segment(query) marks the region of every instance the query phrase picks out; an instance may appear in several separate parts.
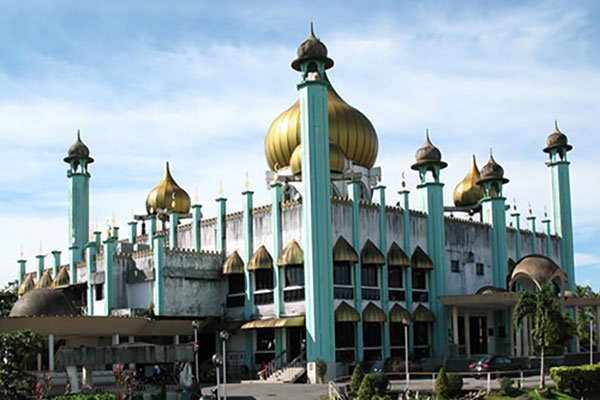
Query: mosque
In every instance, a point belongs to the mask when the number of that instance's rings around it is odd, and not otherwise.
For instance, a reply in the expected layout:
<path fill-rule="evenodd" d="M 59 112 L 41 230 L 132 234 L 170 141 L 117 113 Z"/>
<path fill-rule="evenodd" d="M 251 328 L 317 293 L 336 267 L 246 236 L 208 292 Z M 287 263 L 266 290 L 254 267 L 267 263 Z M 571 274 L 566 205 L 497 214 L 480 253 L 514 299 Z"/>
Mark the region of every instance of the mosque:
<path fill-rule="evenodd" d="M 69 193 L 69 262 L 62 266 L 60 252 L 53 252 L 53 266 L 46 268 L 43 255 L 37 255 L 37 270 L 27 272 L 25 259 L 19 261 L 19 300 L 8 318 L 2 319 L 3 330 L 28 326 L 40 330 L 47 339 L 41 369 L 53 369 L 55 347 L 115 345 L 124 340 L 169 344 L 191 339 L 193 320 L 199 333 L 202 359 L 221 349 L 220 330 L 229 330 L 226 360 L 230 375 L 256 371 L 275 359 L 279 365 L 301 365 L 311 381 L 316 380 L 315 361 L 325 360 L 330 376 L 347 374 L 349 367 L 359 362 L 406 356 L 441 363 L 453 359 L 470 359 L 489 352 L 523 357 L 533 353 L 529 325 L 515 330 L 509 320 L 520 290 L 534 290 L 550 282 L 565 308 L 576 311 L 589 300 L 575 297 L 573 236 L 568 153 L 572 147 L 557 125 L 546 141 L 551 187 L 552 218 L 545 217 L 538 232 L 534 215 L 528 215 L 522 228 L 520 214 L 506 205 L 502 187 L 510 182 L 492 154 L 480 172 L 474 159 L 465 179 L 456 186 L 452 206 L 444 205 L 442 172 L 447 166 L 428 134 L 411 167 L 419 177 L 417 205 L 409 205 L 409 190 L 403 182 L 400 193 L 389 194 L 381 183 L 381 170 L 376 164 L 379 145 L 376 131 L 367 117 L 340 98 L 325 72 L 334 65 L 324 44 L 310 30 L 309 38 L 301 44 L 291 68 L 299 72 L 299 100 L 275 119 L 266 134 L 265 153 L 269 170 L 266 175 L 272 201 L 256 208 L 251 190 L 243 191 L 243 211 L 228 212 L 226 198 L 216 198 L 216 217 L 204 217 L 205 207 L 192 202 L 185 190 L 176 184 L 167 162 L 164 178 L 146 197 L 146 214 L 132 216 L 124 236 L 115 225 L 106 235 L 89 230 L 90 169 L 94 160 L 79 133 L 66 158 Z"/>

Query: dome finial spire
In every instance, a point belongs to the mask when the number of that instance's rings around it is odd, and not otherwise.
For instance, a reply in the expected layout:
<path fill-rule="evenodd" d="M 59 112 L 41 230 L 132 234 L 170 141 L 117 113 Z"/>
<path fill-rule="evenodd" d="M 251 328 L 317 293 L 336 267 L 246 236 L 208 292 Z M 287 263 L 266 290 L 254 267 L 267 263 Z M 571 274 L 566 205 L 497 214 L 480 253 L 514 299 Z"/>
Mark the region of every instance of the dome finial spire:
<path fill-rule="evenodd" d="M 555 118 L 554 123 L 555 132 L 560 132 L 560 131 L 557 124 L 557 118 L 556 120 Z"/>
<path fill-rule="evenodd" d="M 310 26 L 310 31 L 309 38 L 313 38 L 316 39 L 316 37 L 314 33 L 314 25 L 312 20 L 311 19 Z"/>

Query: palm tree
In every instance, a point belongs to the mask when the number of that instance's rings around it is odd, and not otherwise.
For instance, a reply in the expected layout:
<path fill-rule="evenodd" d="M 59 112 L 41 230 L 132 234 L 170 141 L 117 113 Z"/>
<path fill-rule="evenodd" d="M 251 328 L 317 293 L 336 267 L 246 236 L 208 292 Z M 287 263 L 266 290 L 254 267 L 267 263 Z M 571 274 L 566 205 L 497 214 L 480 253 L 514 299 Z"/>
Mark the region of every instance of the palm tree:
<path fill-rule="evenodd" d="M 548 338 L 553 334 L 552 329 L 556 327 L 556 321 L 563 318 L 559 308 L 559 300 L 552 292 L 551 285 L 545 284 L 539 291 L 535 292 L 525 291 L 521 293 L 513 311 L 513 324 L 517 329 L 526 317 L 531 317 L 533 321 L 532 337 L 535 343 L 539 346 L 541 359 L 540 372 L 540 387 L 545 388 L 545 371 L 544 367 L 545 361 L 545 350 L 549 344 Z"/>

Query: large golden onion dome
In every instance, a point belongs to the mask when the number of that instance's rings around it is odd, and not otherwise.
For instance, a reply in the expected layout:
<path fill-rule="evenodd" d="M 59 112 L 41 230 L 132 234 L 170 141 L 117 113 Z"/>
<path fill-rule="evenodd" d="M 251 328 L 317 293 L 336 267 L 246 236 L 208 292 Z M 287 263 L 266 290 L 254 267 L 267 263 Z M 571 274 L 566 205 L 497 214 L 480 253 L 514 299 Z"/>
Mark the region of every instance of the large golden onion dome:
<path fill-rule="evenodd" d="M 476 183 L 482 178 L 476 164 L 475 154 L 472 157 L 472 166 L 465 178 L 457 185 L 454 191 L 454 203 L 457 207 L 470 206 L 476 205 L 484 196 L 483 188 Z"/>
<path fill-rule="evenodd" d="M 351 160 L 353 164 L 362 166 L 369 169 L 374 165 L 378 151 L 378 139 L 374 128 L 370 121 L 359 111 L 348 104 L 339 96 L 330 84 L 327 92 L 329 125 L 329 139 L 339 145 L 347 159 Z M 293 152 L 300 143 L 301 139 L 300 126 L 300 111 L 299 100 L 294 105 L 277 117 L 270 126 L 265 141 L 265 151 L 268 164 L 271 170 L 275 171 L 290 166 L 290 162 Z M 329 82 L 327 74 L 323 74 L 325 81 Z"/>
<path fill-rule="evenodd" d="M 334 142 L 330 140 L 329 143 L 329 151 L 330 171 L 336 173 L 343 173 L 346 158 L 340 146 Z M 292 174 L 297 175 L 301 173 L 302 167 L 302 162 L 301 143 L 295 149 L 292 154 L 290 163 L 290 167 Z"/>
<path fill-rule="evenodd" d="M 188 213 L 190 209 L 190 196 L 180 187 L 179 187 L 171 175 L 168 162 L 167 161 L 165 175 L 161 182 L 148 194 L 146 202 L 146 208 L 149 215 L 155 215 L 159 212 L 174 211 L 180 213 Z"/>

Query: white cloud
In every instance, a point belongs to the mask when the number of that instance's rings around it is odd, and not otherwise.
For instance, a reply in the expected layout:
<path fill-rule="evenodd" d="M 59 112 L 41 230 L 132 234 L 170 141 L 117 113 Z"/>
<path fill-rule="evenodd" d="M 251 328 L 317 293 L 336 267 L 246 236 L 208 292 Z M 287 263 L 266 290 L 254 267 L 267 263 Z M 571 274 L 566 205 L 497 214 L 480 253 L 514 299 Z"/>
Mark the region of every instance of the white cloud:
<path fill-rule="evenodd" d="M 576 266 L 586 266 L 595 265 L 599 266 L 600 264 L 600 256 L 593 254 L 575 252 L 575 262 Z"/>

